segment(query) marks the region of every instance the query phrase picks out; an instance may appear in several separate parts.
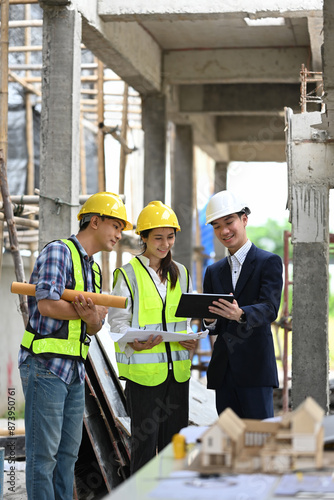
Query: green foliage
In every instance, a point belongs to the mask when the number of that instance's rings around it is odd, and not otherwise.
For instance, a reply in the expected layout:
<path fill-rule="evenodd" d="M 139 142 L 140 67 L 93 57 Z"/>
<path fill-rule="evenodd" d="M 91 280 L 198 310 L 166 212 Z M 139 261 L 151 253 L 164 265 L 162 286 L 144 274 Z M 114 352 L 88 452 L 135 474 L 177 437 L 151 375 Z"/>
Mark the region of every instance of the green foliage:
<path fill-rule="evenodd" d="M 267 250 L 274 253 L 278 255 L 284 260 L 284 231 L 291 231 L 291 224 L 287 221 L 283 225 L 272 219 L 268 219 L 265 225 L 261 226 L 247 226 L 247 235 L 250 240 L 257 246 L 262 249 Z M 292 250 L 290 242 L 289 244 L 289 254 L 290 260 L 292 257 Z"/>
<path fill-rule="evenodd" d="M 25 414 L 25 403 L 21 403 L 15 410 L 15 421 L 19 419 L 23 419 Z M 9 421 L 13 421 L 13 412 L 9 413 L 10 412 L 6 411 L 1 415 L 0 414 L 0 418 L 5 419 L 12 419 Z"/>
<path fill-rule="evenodd" d="M 330 317 L 334 318 L 334 294 L 330 291 L 334 289 L 333 288 L 331 285 L 332 282 L 334 278 L 330 273 L 329 275 L 329 313 L 329 317 Z"/>

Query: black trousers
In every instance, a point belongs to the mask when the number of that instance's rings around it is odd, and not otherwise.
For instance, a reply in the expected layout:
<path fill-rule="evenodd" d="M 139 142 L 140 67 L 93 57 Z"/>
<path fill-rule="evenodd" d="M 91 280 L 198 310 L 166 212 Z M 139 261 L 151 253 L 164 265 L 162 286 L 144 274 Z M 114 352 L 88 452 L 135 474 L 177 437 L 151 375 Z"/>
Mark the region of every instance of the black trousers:
<path fill-rule="evenodd" d="M 216 407 L 218 415 L 227 408 L 231 408 L 240 418 L 253 419 L 258 419 L 260 420 L 272 417 L 274 416 L 273 397 L 273 387 L 240 387 L 235 384 L 230 366 L 228 365 L 222 386 L 216 390 Z"/>
<path fill-rule="evenodd" d="M 130 472 L 133 474 L 155 456 L 158 451 L 162 450 L 165 446 L 171 442 L 172 436 L 188 425 L 189 405 L 189 381 L 182 383 L 178 383 L 175 379 L 172 371 L 170 371 L 168 377 L 162 384 L 155 386 L 144 386 L 128 380 L 126 384 L 125 392 L 128 412 L 131 419 L 131 459 Z"/>

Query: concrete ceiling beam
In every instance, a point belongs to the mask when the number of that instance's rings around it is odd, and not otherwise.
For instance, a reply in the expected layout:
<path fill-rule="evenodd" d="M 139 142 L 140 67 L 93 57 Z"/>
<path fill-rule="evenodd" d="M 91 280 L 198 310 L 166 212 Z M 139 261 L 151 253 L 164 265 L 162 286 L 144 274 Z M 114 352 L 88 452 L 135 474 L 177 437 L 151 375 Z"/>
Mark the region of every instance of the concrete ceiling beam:
<path fill-rule="evenodd" d="M 166 84 L 235 83 L 247 81 L 253 83 L 269 82 L 274 83 L 299 83 L 299 75 L 302 62 L 307 63 L 309 56 L 309 47 L 261 48 L 242 48 L 207 50 L 193 50 L 169 51 L 164 54 L 163 63 L 163 77 Z"/>
<path fill-rule="evenodd" d="M 279 116 L 245 117 L 242 116 L 216 117 L 205 114 L 190 114 L 178 113 L 174 115 L 169 113 L 167 118 L 177 124 L 191 125 L 193 129 L 193 134 L 194 144 L 199 147 L 217 162 L 244 161 L 271 161 L 282 162 L 286 161 L 285 156 L 284 118 Z"/>
<path fill-rule="evenodd" d="M 295 110 L 299 110 L 300 89 L 300 85 L 286 84 L 227 84 L 219 85 L 215 84 L 213 85 L 181 85 L 179 88 L 179 111 L 182 113 L 211 113 L 215 115 L 231 115 L 235 114 L 246 115 L 276 115 L 284 111 L 284 107 L 288 106 Z"/>
<path fill-rule="evenodd" d="M 239 143 L 252 142 L 276 142 L 274 141 L 284 142 L 285 138 L 285 121 L 283 116 L 270 116 L 265 115 L 263 116 L 220 116 L 216 118 L 216 130 L 217 142 Z"/>
<path fill-rule="evenodd" d="M 199 147 L 204 151 L 212 158 L 216 161 L 229 161 L 227 145 L 221 144 L 217 145 L 216 126 L 216 117 L 206 114 L 187 114 L 169 110 L 167 112 L 168 120 L 178 125 L 191 125 L 193 130 L 193 140 L 195 145 Z"/>
<path fill-rule="evenodd" d="M 200 2 L 192 2 L 188 0 L 178 0 L 178 2 L 169 0 L 165 1 L 159 0 L 152 2 L 152 0 L 127 0 L 125 3 L 124 0 L 98 0 L 98 13 L 104 20 L 109 21 L 119 20 L 126 21 L 151 20 L 185 20 L 203 20 L 218 19 L 226 16 L 230 14 L 234 16 L 238 14 L 245 17 L 272 17 L 283 16 L 304 17 L 315 11 L 321 12 L 322 8 L 322 0 L 296 0 L 292 3 L 291 0 L 281 0 L 278 2 L 275 0 L 254 0 L 250 2 L 246 0 L 233 1 L 211 0 L 203 0 Z"/>
<path fill-rule="evenodd" d="M 225 162 L 229 162 L 229 153 L 227 144 L 217 144 L 216 123 L 216 118 L 213 116 L 201 114 L 203 115 L 193 114 L 195 115 L 188 115 L 193 128 L 193 137 L 194 143 L 204 151 L 217 162 L 221 161 Z"/>
<path fill-rule="evenodd" d="M 96 2 L 89 0 L 77 0 L 77 8 L 83 17 L 82 26 L 82 39 L 87 48 L 93 52 L 106 66 L 110 68 L 127 83 L 136 90 L 144 95 L 149 93 L 161 91 L 161 49 L 153 39 L 141 26 L 136 23 L 127 24 L 123 23 L 105 23 L 98 15 Z"/>
<path fill-rule="evenodd" d="M 71 0 L 39 0 L 39 2 L 41 5 L 41 7 L 45 6 L 56 7 L 60 7 L 67 6 L 71 4 Z"/>
<path fill-rule="evenodd" d="M 228 144 L 230 161 L 257 162 L 286 162 L 285 145 L 285 141 L 280 142 L 276 141 L 274 142 L 248 142 L 236 144 Z"/>

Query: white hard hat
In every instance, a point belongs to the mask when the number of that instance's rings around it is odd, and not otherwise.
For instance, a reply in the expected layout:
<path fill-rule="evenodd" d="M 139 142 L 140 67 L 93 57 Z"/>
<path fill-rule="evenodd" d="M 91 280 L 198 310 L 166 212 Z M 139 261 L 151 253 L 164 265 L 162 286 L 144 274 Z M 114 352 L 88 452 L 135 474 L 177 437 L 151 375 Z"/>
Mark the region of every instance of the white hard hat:
<path fill-rule="evenodd" d="M 210 223 L 218 218 L 226 216 L 234 213 L 243 212 L 247 215 L 250 214 L 250 210 L 244 202 L 236 197 L 232 192 L 226 190 L 217 193 L 211 197 L 208 203 L 206 210 L 206 224 Z"/>

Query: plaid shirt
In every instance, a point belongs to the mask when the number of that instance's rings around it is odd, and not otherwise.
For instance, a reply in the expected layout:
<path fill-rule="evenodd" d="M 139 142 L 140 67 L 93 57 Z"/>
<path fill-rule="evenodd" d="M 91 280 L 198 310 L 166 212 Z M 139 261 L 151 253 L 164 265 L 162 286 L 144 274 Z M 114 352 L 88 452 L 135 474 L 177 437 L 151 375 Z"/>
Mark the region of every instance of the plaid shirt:
<path fill-rule="evenodd" d="M 67 245 L 60 241 L 53 241 L 45 247 L 38 256 L 30 279 L 30 283 L 36 284 L 36 292 L 35 297 L 28 297 L 28 301 L 29 317 L 31 326 L 42 335 L 52 334 L 62 326 L 63 321 L 40 315 L 37 305 L 37 302 L 42 299 L 59 300 L 65 288 L 74 288 L 73 283 L 73 267 L 71 253 Z M 81 383 L 84 383 L 85 373 L 85 368 L 83 362 L 70 359 L 56 358 L 46 359 L 40 356 L 35 356 L 38 360 L 46 366 L 48 370 L 68 384 L 71 382 L 76 362 L 78 369 Z M 87 291 L 95 292 L 92 266 L 94 261 L 93 257 L 89 257 L 84 249 L 74 235 L 70 237 L 74 239 L 83 258 L 84 273 L 87 279 Z M 18 361 L 19 366 L 24 362 L 27 357 L 31 355 L 27 350 L 21 348 L 19 352 Z"/>

